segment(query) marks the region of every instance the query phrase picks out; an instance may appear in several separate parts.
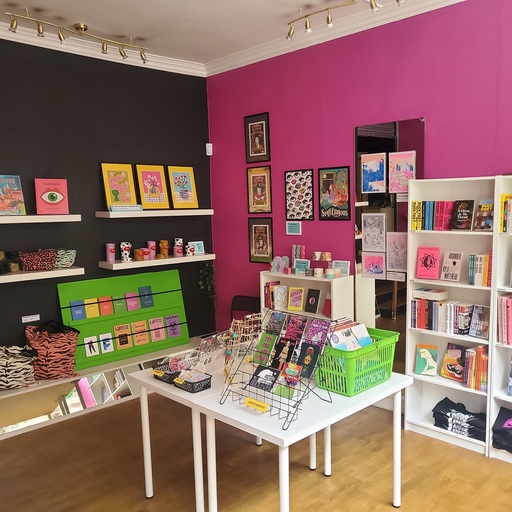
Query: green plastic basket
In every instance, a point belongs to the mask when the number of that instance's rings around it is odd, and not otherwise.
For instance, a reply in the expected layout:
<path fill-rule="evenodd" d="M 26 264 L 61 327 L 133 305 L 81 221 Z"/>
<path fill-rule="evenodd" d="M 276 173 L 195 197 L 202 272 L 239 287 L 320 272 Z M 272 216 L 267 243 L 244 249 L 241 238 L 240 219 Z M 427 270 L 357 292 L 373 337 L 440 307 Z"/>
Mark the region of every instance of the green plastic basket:
<path fill-rule="evenodd" d="M 368 328 L 368 332 L 374 343 L 366 347 L 357 350 L 349 351 L 329 347 L 325 347 L 316 371 L 316 382 L 319 387 L 346 396 L 353 396 L 386 381 L 391 378 L 396 343 L 399 338 L 399 332 Z"/>

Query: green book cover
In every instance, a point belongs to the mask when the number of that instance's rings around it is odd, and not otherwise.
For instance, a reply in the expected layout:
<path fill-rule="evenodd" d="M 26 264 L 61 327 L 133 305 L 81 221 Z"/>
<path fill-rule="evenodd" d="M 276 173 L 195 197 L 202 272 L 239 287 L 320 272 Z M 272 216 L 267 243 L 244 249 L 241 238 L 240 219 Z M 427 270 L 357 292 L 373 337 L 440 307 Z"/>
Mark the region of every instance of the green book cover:
<path fill-rule="evenodd" d="M 417 344 L 416 349 L 416 360 L 415 373 L 423 375 L 437 376 L 437 370 L 438 347 L 434 345 L 421 344 Z"/>
<path fill-rule="evenodd" d="M 116 313 L 122 313 L 127 311 L 127 306 L 125 297 L 122 295 L 113 295 L 112 300 L 115 314 Z"/>

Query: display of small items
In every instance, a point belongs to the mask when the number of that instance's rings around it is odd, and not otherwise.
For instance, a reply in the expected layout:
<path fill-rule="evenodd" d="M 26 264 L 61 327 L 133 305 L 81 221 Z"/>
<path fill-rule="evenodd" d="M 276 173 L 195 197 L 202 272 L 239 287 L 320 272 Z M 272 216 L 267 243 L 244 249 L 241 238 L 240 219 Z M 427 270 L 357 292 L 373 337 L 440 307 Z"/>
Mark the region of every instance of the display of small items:
<path fill-rule="evenodd" d="M 169 240 L 163 239 L 158 241 L 158 253 L 157 250 L 157 241 L 147 241 L 147 247 L 133 249 L 133 259 L 131 254 L 132 246 L 131 242 L 124 241 L 119 244 L 120 250 L 121 262 L 141 261 L 148 260 L 168 258 L 170 245 Z M 191 242 L 185 246 L 183 243 L 183 238 L 174 238 L 173 253 L 173 257 L 192 256 L 196 254 L 204 254 L 204 247 L 203 242 Z M 116 243 L 106 243 L 106 262 L 116 262 Z"/>
<path fill-rule="evenodd" d="M 19 251 L 0 251 L 0 274 L 4 274 L 18 272 L 22 269 L 20 267 L 19 256 Z"/>

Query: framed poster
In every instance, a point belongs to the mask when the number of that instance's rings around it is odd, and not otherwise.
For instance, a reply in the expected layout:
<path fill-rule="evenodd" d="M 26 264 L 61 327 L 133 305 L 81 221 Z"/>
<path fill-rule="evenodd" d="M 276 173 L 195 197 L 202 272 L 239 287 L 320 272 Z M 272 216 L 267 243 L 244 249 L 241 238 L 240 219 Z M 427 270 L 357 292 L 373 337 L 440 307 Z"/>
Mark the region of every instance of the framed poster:
<path fill-rule="evenodd" d="M 362 277 L 371 278 L 381 280 L 385 280 L 386 276 L 385 253 L 368 253 L 362 252 Z"/>
<path fill-rule="evenodd" d="M 407 272 L 407 232 L 388 232 L 387 235 L 387 271 Z"/>
<path fill-rule="evenodd" d="M 374 154 L 361 154 L 361 177 L 362 193 L 381 193 L 386 192 L 386 153 L 378 153 Z"/>
<path fill-rule="evenodd" d="M 319 204 L 320 220 L 350 220 L 350 188 L 349 183 L 350 167 L 346 166 L 345 167 L 323 168 L 318 170 L 319 174 Z"/>
<path fill-rule="evenodd" d="M 361 213 L 362 231 L 362 250 L 370 252 L 384 252 L 386 249 L 386 213 Z"/>
<path fill-rule="evenodd" d="M 255 115 L 244 117 L 246 150 L 246 163 L 251 163 L 269 161 L 270 159 L 269 123 L 269 114 L 268 112 Z"/>
<path fill-rule="evenodd" d="M 166 178 L 163 165 L 145 165 L 137 164 L 136 166 L 140 196 L 143 209 L 156 209 L 169 208 L 169 201 L 167 191 Z"/>
<path fill-rule="evenodd" d="M 313 193 L 313 169 L 303 170 L 285 171 L 285 194 L 286 220 L 314 220 Z"/>
<path fill-rule="evenodd" d="M 248 210 L 249 213 L 271 213 L 272 209 L 271 198 L 271 170 L 270 166 L 266 166 L 262 167 L 253 167 L 247 169 Z"/>
<path fill-rule="evenodd" d="M 408 180 L 415 178 L 416 166 L 416 151 L 406 151 L 402 152 L 393 152 L 389 153 L 389 193 L 403 193 L 408 191 Z"/>
<path fill-rule="evenodd" d="M 269 263 L 273 260 L 273 243 L 272 222 L 272 218 L 268 217 L 268 218 L 248 218 L 249 234 L 250 262 Z"/>
<path fill-rule="evenodd" d="M 171 197 L 173 206 L 175 209 L 184 208 L 198 208 L 198 199 L 195 184 L 193 167 L 168 166 L 168 170 L 171 192 Z"/>
<path fill-rule="evenodd" d="M 286 229 L 285 231 L 286 235 L 302 235 L 302 223 L 299 221 L 286 221 Z"/>
<path fill-rule="evenodd" d="M 112 205 L 137 205 L 133 175 L 132 164 L 125 164 L 101 163 L 107 206 L 108 209 Z"/>

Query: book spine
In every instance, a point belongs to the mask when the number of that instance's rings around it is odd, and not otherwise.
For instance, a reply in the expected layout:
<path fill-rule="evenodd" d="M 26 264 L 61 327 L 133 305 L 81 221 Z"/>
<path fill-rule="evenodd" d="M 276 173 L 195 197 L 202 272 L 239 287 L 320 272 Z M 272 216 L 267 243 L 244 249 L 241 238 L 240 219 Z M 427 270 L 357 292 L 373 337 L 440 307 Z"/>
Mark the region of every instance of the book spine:
<path fill-rule="evenodd" d="M 422 201 L 421 202 L 420 220 L 421 222 L 421 230 L 425 230 L 425 217 L 426 201 Z"/>
<path fill-rule="evenodd" d="M 507 297 L 506 302 L 506 344 L 508 345 L 512 345 L 512 297 Z"/>
<path fill-rule="evenodd" d="M 489 286 L 490 288 L 492 281 L 492 251 L 491 251 L 488 256 L 488 265 L 487 282 L 487 286 Z"/>

